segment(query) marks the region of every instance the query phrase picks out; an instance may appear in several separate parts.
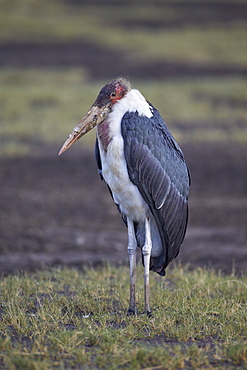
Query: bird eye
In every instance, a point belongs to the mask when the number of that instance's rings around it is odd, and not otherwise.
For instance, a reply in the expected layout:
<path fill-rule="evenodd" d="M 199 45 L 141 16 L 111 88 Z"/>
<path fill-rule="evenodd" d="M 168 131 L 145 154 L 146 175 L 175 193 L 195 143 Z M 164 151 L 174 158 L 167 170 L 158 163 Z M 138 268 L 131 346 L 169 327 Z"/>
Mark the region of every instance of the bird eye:
<path fill-rule="evenodd" d="M 116 97 L 116 92 L 112 92 L 110 95 L 111 99 L 112 98 Z"/>

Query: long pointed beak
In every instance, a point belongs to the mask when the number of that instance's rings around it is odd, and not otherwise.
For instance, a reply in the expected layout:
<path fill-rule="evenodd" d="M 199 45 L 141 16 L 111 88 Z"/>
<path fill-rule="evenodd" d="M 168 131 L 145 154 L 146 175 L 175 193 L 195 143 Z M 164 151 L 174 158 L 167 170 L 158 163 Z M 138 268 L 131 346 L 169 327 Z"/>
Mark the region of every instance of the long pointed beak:
<path fill-rule="evenodd" d="M 64 152 L 70 147 L 78 140 L 84 135 L 88 132 L 105 119 L 110 111 L 110 110 L 109 106 L 105 106 L 101 108 L 97 106 L 93 105 L 87 113 L 80 121 L 76 127 L 73 130 L 64 143 L 58 154 L 59 155 L 60 155 Z"/>

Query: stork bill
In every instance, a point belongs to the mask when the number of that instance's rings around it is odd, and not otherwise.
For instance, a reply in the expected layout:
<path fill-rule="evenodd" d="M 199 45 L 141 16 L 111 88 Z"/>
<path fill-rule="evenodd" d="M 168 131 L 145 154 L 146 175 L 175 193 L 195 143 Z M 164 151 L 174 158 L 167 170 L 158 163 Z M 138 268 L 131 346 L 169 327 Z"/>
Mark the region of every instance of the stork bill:
<path fill-rule="evenodd" d="M 94 103 L 87 113 L 73 130 L 60 150 L 59 155 L 63 153 L 79 139 L 93 128 L 97 128 L 95 154 L 100 176 L 107 184 L 112 197 L 128 229 L 128 249 L 130 265 L 130 301 L 128 314 L 136 314 L 135 288 L 136 282 L 136 250 L 138 246 L 141 250 L 144 269 L 144 283 L 145 309 L 148 315 L 151 316 L 149 284 L 149 270 L 154 271 L 163 276 L 168 265 L 178 254 L 185 235 L 188 217 L 188 200 L 190 181 L 190 175 L 182 152 L 156 108 L 149 103 L 138 90 L 132 89 L 130 83 L 122 78 L 118 78 L 105 85 L 100 91 Z"/>

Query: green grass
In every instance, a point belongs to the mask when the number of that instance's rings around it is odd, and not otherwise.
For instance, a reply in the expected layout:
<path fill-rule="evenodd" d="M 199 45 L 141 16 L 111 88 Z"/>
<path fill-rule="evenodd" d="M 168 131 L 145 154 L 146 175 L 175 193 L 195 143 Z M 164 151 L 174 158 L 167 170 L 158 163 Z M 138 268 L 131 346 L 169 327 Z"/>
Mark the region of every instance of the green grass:
<path fill-rule="evenodd" d="M 137 301 L 139 314 L 133 317 L 127 317 L 129 276 L 127 267 L 115 268 L 108 266 L 100 269 L 87 269 L 83 272 L 70 269 L 54 269 L 41 271 L 34 274 L 4 277 L 0 283 L 0 293 L 1 335 L 0 339 L 1 363 L 8 369 L 26 368 L 31 369 L 63 368 L 142 369 L 146 368 L 173 369 L 184 368 L 233 368 L 237 365 L 247 369 L 247 330 L 246 321 L 247 307 L 246 302 L 247 277 L 225 276 L 201 269 L 192 271 L 178 267 L 168 271 L 166 279 L 152 273 L 151 283 L 153 318 L 149 319 L 143 313 L 142 267 L 138 267 Z"/>
<path fill-rule="evenodd" d="M 94 83 L 87 81 L 87 73 L 82 69 L 57 70 L 51 69 L 42 70 L 30 69 L 25 70 L 5 69 L 0 71 L 0 104 L 1 108 L 0 119 L 0 153 L 7 156 L 24 154 L 33 152 L 48 143 L 54 143 L 58 148 L 93 103 L 100 89 L 107 81 L 99 81 Z M 205 79 L 201 78 L 184 80 L 174 79 L 167 81 L 153 82 L 133 81 L 133 86 L 141 90 L 145 97 L 157 107 L 178 141 L 220 141 L 233 140 L 247 142 L 247 113 L 245 108 L 247 99 L 246 81 L 239 78 L 217 78 Z M 94 131 L 81 140 L 82 145 L 92 144 L 95 136 Z"/>

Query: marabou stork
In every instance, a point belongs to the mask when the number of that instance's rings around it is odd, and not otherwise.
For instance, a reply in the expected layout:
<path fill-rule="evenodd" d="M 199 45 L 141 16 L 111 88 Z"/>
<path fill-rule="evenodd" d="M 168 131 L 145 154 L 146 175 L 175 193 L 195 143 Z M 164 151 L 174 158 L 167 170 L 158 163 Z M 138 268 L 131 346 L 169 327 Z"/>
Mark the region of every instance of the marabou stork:
<path fill-rule="evenodd" d="M 130 265 L 130 302 L 128 314 L 136 314 L 135 290 L 136 276 L 136 251 L 137 247 L 141 248 L 144 273 L 145 312 L 150 316 L 149 269 L 163 276 L 168 265 L 178 254 L 185 235 L 188 217 L 188 198 L 190 182 L 190 175 L 182 152 L 156 108 L 146 100 L 138 90 L 132 89 L 129 82 L 122 78 L 117 78 L 106 85 L 101 89 L 95 102 L 71 133 L 60 150 L 59 155 L 67 149 L 91 129 L 97 126 L 97 135 L 95 149 L 95 154 L 100 176 L 107 184 L 112 197 L 128 229 L 128 250 Z"/>

